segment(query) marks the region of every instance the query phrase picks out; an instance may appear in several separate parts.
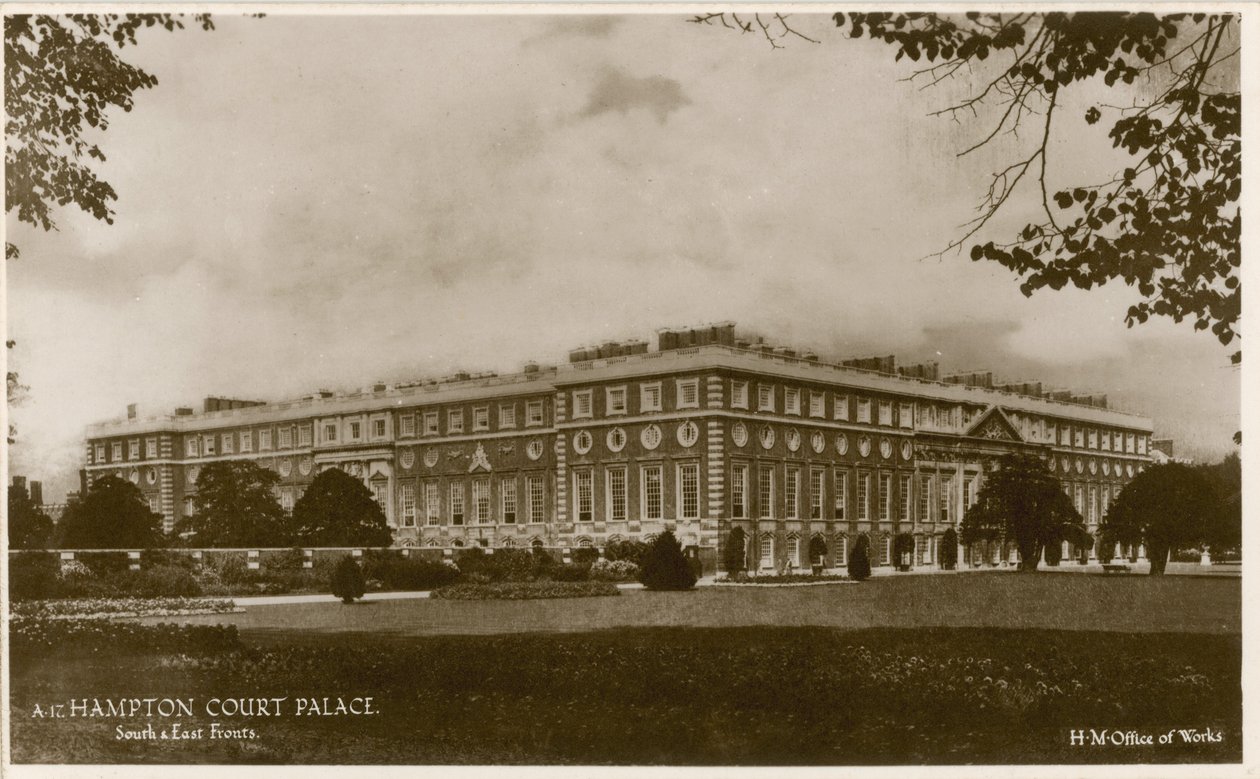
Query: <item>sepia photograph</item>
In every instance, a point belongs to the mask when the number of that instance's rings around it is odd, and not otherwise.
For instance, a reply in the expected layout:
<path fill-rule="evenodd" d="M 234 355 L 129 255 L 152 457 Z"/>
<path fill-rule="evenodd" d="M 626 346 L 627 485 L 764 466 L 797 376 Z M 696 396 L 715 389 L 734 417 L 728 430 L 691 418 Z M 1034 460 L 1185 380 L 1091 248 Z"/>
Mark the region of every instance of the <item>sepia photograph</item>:
<path fill-rule="evenodd" d="M 1141 765 L 1150 774 L 1244 774 L 1243 489 L 1243 100 L 1255 54 L 1254 6 L 1190 4 L 1117 7 L 801 5 L 4 6 L 6 405 L 3 774 L 121 776 L 125 767 L 196 767 L 206 777 L 271 765 L 321 774 L 356 766 L 629 768 L 760 769 L 1055 770 L 1076 777 Z"/>

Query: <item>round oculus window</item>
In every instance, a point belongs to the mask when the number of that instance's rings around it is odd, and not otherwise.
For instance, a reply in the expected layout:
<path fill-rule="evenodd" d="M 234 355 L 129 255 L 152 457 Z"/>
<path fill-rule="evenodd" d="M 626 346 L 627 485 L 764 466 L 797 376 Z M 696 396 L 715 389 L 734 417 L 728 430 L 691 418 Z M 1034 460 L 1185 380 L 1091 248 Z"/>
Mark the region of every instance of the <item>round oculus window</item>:
<path fill-rule="evenodd" d="M 866 457 L 870 454 L 872 445 L 870 437 L 862 436 L 859 440 L 858 446 L 859 452 L 862 457 Z"/>
<path fill-rule="evenodd" d="M 654 423 L 644 428 L 641 432 L 641 443 L 646 449 L 653 450 L 659 446 L 662 440 L 662 433 L 660 427 Z"/>
<path fill-rule="evenodd" d="M 893 447 L 892 442 L 888 439 L 885 438 L 880 440 L 879 448 L 880 454 L 882 458 L 887 459 L 891 457 L 893 452 Z"/>
<path fill-rule="evenodd" d="M 298 462 L 298 467 L 301 474 L 305 476 L 311 473 L 313 466 L 313 460 L 309 457 L 304 457 Z"/>
<path fill-rule="evenodd" d="M 742 422 L 738 422 L 733 426 L 732 433 L 732 439 L 737 447 L 744 447 L 748 441 L 748 429 Z"/>
<path fill-rule="evenodd" d="M 279 463 L 279 472 L 282 477 L 288 477 L 292 472 L 292 461 L 285 459 Z"/>
<path fill-rule="evenodd" d="M 157 479 L 157 475 L 156 470 L 152 468 L 147 468 L 145 474 L 147 483 L 152 484 L 156 483 Z"/>
<path fill-rule="evenodd" d="M 1096 474 L 1098 469 L 1098 465 L 1097 461 L 1091 459 L 1088 464 L 1088 467 L 1090 474 Z"/>
<path fill-rule="evenodd" d="M 613 452 L 620 452 L 625 446 L 627 442 L 627 437 L 625 431 L 620 427 L 615 427 L 608 431 L 606 438 L 606 444 L 608 449 Z"/>
<path fill-rule="evenodd" d="M 532 460 L 538 460 L 543 455 L 543 442 L 539 439 L 534 439 L 529 442 L 526 451 L 528 457 Z M 426 461 L 430 466 L 435 465 L 437 460 L 437 455 L 436 451 L 429 452 L 433 457 L 433 463 L 428 463 L 428 458 L 426 455 Z"/>
<path fill-rule="evenodd" d="M 186 476 L 189 484 L 195 484 L 199 475 L 199 468 L 196 466 L 192 466 L 187 469 Z"/>
<path fill-rule="evenodd" d="M 763 426 L 759 432 L 759 439 L 762 446 L 766 449 L 772 448 L 776 439 L 775 431 L 770 426 Z"/>
<path fill-rule="evenodd" d="M 589 452 L 593 445 L 593 439 L 589 431 L 583 430 L 574 435 L 573 441 L 573 445 L 576 452 L 580 454 L 585 454 Z"/>
<path fill-rule="evenodd" d="M 837 434 L 835 441 L 835 447 L 837 452 L 842 456 L 846 454 L 849 448 L 849 442 L 847 436 L 841 433 L 842 434 Z"/>
<path fill-rule="evenodd" d="M 913 447 L 910 441 L 906 440 L 901 444 L 901 454 L 903 459 L 908 461 L 912 458 L 913 452 Z"/>
<path fill-rule="evenodd" d="M 1048 461 L 1048 467 L 1050 472 L 1055 472 L 1057 469 L 1057 461 L 1055 457 L 1050 457 Z"/>
<path fill-rule="evenodd" d="M 404 469 L 409 469 L 413 467 L 415 463 L 415 452 L 410 448 L 406 448 L 401 451 L 399 458 L 400 463 Z"/>
<path fill-rule="evenodd" d="M 820 431 L 814 431 L 811 435 L 811 447 L 815 453 L 821 454 L 824 450 L 826 445 L 824 434 Z"/>
<path fill-rule="evenodd" d="M 685 448 L 693 446 L 698 440 L 699 431 L 697 426 L 694 422 L 686 421 L 678 426 L 676 433 L 676 437 L 679 444 Z"/>
<path fill-rule="evenodd" d="M 796 429 L 792 428 L 787 431 L 785 435 L 785 441 L 787 446 L 790 451 L 795 452 L 799 450 L 801 443 L 800 434 Z"/>

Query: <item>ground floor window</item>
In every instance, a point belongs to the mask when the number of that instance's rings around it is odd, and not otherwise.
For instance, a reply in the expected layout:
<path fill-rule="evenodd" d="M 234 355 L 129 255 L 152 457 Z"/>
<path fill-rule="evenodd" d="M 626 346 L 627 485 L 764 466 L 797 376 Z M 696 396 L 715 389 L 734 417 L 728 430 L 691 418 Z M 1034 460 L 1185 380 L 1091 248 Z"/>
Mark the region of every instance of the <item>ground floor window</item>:
<path fill-rule="evenodd" d="M 774 564 L 774 548 L 773 537 L 769 535 L 762 535 L 760 542 L 760 568 L 773 568 Z"/>
<path fill-rule="evenodd" d="M 835 562 L 837 567 L 839 567 L 847 565 L 847 536 L 840 535 L 836 540 L 835 551 Z"/>
<path fill-rule="evenodd" d="M 882 539 L 881 550 L 881 565 L 889 565 L 891 562 L 891 552 L 892 538 L 888 535 L 884 535 Z"/>
<path fill-rule="evenodd" d="M 789 564 L 794 567 L 800 567 L 800 539 L 796 536 L 792 536 L 788 538 L 788 556 Z"/>

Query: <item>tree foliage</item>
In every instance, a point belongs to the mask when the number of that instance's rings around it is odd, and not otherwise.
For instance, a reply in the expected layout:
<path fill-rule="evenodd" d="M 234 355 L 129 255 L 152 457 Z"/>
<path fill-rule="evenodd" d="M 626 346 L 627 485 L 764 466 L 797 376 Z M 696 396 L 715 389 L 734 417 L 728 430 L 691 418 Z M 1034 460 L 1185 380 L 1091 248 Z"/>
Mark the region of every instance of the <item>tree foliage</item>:
<path fill-rule="evenodd" d="M 1128 309 L 1125 321 L 1131 326 L 1157 316 L 1193 321 L 1196 329 L 1209 329 L 1227 346 L 1239 336 L 1241 145 L 1238 19 L 1230 14 L 1156 14 L 1124 12 L 1024 13 L 836 13 L 833 21 L 852 38 L 865 38 L 893 47 L 896 59 L 925 63 L 907 79 L 930 87 L 954 78 L 978 76 L 977 86 L 963 99 L 933 114 L 982 123 L 975 140 L 959 154 L 964 157 L 1000 137 L 1012 136 L 1021 147 L 1010 164 L 995 172 L 973 219 L 941 253 L 970 246 L 971 259 L 997 262 L 1021 277 L 1023 294 L 1072 285 L 1086 290 L 1116 279 L 1138 290 L 1143 299 Z M 1073 92 L 1090 97 L 1108 94 L 1083 110 L 1084 123 L 1109 127 L 1107 138 L 1129 160 L 1101 178 L 1061 188 L 1052 185 L 1047 170 L 1065 160 L 1049 159 L 1056 144 L 1056 121 Z M 1040 203 L 1040 216 L 1003 241 L 972 242 L 1023 183 Z M 729 14 L 717 13 L 691 19 L 750 32 L 793 28 L 785 16 L 732 25 Z"/>
<path fill-rule="evenodd" d="M 651 543 L 642 558 L 639 579 L 648 590 L 685 590 L 693 588 L 696 582 L 696 577 L 690 567 L 679 542 L 672 532 L 667 530 L 659 534 Z"/>
<path fill-rule="evenodd" d="M 93 165 L 106 159 L 99 146 L 88 139 L 89 130 L 103 131 L 109 127 L 110 109 L 132 110 L 134 93 L 157 86 L 157 77 L 122 60 L 114 50 L 138 43 L 136 33 L 143 28 L 160 27 L 169 31 L 184 27 L 180 14 L 127 14 L 5 15 L 6 212 L 16 211 L 20 221 L 45 230 L 57 229 L 52 214 L 54 207 L 73 205 L 97 219 L 113 223 L 111 203 L 118 198 L 112 186 L 99 177 Z M 205 30 L 214 29 L 209 15 L 199 14 L 191 18 Z M 19 254 L 14 244 L 6 244 L 6 257 L 13 258 Z"/>
<path fill-rule="evenodd" d="M 1242 536 L 1242 485 L 1241 462 L 1238 453 L 1232 453 L 1219 463 L 1199 466 L 1200 470 L 1212 486 L 1214 496 L 1203 541 L 1214 550 L 1241 550 Z"/>
<path fill-rule="evenodd" d="M 293 536 L 288 517 L 277 501 L 274 493 L 279 481 L 278 475 L 252 461 L 226 461 L 210 463 L 202 467 L 196 483 L 195 514 L 180 524 L 181 535 L 185 532 L 191 533 L 187 543 L 199 547 L 278 547 L 290 545 Z"/>
<path fill-rule="evenodd" d="M 9 486 L 8 503 L 7 528 L 9 545 L 11 549 L 46 549 L 51 546 L 54 528 L 52 520 L 31 498 L 25 484 Z"/>
<path fill-rule="evenodd" d="M 1083 521 L 1057 479 L 1048 470 L 1041 458 L 1034 455 L 1009 454 L 1002 457 L 995 469 L 988 474 L 973 506 L 968 509 L 961 524 L 961 541 L 968 545 L 982 541 L 1014 541 L 1021 555 L 1020 570 L 1035 571 L 1045 546 L 1059 544 L 1065 540 L 1077 544 L 1089 543 L 1089 536 L 1084 527 Z"/>
<path fill-rule="evenodd" d="M 1169 463 L 1149 467 L 1127 484 L 1110 507 L 1099 531 L 1105 544 L 1145 544 L 1151 576 L 1164 573 L 1170 550 L 1188 545 L 1201 543 L 1208 537 L 1217 497 L 1212 484 L 1201 470 L 1183 464 Z"/>
<path fill-rule="evenodd" d="M 143 549 L 163 546 L 165 540 L 161 515 L 151 512 L 139 488 L 130 482 L 115 476 L 105 476 L 94 481 L 83 498 L 67 506 L 58 527 L 60 547 L 78 549 Z"/>
<path fill-rule="evenodd" d="M 824 564 L 825 558 L 828 552 L 828 546 L 823 536 L 819 534 L 815 534 L 810 538 L 808 550 L 811 564 Z"/>
<path fill-rule="evenodd" d="M 358 479 L 337 468 L 330 468 L 317 475 L 293 509 L 293 526 L 298 542 L 310 546 L 341 547 L 375 547 L 388 546 L 393 539 L 385 515 L 369 489 Z"/>

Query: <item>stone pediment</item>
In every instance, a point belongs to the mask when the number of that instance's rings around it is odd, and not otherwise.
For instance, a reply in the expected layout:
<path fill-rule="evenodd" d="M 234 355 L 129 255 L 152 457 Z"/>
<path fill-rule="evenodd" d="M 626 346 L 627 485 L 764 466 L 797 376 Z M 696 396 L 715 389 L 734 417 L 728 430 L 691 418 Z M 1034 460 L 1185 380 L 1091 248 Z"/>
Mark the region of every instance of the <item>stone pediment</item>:
<path fill-rule="evenodd" d="M 982 414 L 978 418 L 966 432 L 966 436 L 998 441 L 1023 442 L 1023 437 L 998 406 L 992 406 Z"/>

